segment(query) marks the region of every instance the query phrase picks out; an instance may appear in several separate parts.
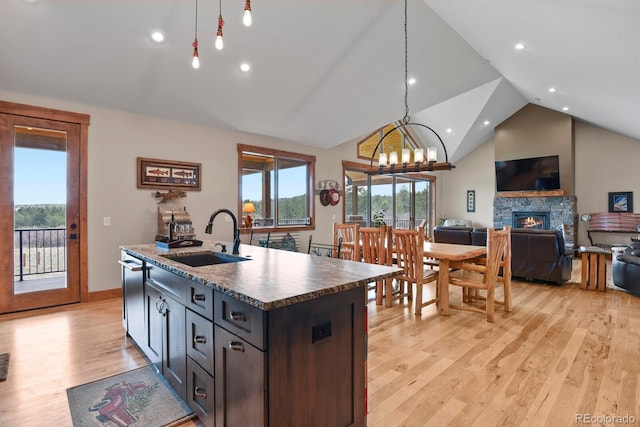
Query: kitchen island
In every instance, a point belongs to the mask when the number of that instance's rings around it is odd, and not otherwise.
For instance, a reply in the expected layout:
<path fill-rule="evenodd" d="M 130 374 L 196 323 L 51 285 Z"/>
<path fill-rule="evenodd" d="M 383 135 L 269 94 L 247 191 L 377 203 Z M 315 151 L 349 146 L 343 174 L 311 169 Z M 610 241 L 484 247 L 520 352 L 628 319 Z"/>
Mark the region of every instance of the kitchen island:
<path fill-rule="evenodd" d="M 242 260 L 220 253 L 220 246 L 206 241 L 203 246 L 174 249 L 161 249 L 152 244 L 122 246 L 123 298 L 123 324 L 127 332 L 207 426 L 244 425 L 259 426 L 300 425 L 361 426 L 366 424 L 366 286 L 369 282 L 392 277 L 400 273 L 400 269 L 241 244 L 239 256 Z M 179 257 L 203 258 L 213 253 L 219 258 L 231 262 L 193 267 L 178 261 Z"/>

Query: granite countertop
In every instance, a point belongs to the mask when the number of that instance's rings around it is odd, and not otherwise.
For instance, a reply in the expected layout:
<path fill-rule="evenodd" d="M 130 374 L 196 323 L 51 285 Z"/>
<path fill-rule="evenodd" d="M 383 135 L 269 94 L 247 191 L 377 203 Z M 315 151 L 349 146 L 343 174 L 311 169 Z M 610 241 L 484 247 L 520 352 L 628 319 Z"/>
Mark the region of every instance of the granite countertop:
<path fill-rule="evenodd" d="M 206 251 L 220 252 L 220 246 L 214 246 L 214 241 L 205 241 L 202 246 L 171 249 L 159 248 L 154 244 L 121 245 L 120 249 L 132 255 L 184 277 L 196 281 L 248 303 L 265 311 L 362 286 L 373 281 L 393 277 L 401 273 L 399 268 L 362 263 L 256 246 L 240 245 L 239 256 L 251 259 L 245 261 L 196 267 L 192 267 L 165 257 L 163 255 L 196 253 Z M 233 247 L 232 243 L 226 243 L 228 249 Z"/>

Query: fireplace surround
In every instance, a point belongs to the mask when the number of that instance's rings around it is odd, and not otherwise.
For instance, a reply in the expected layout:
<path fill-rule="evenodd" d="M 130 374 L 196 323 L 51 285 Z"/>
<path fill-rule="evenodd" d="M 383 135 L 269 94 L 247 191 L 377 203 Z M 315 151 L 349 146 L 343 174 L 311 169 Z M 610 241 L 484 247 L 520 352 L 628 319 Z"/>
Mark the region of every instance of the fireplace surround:
<path fill-rule="evenodd" d="M 534 214 L 535 213 L 548 213 L 549 217 L 548 222 L 548 229 L 559 229 L 563 230 L 566 247 L 575 247 L 576 242 L 575 238 L 577 231 L 577 198 L 574 196 L 551 196 L 537 195 L 526 197 L 514 197 L 496 196 L 494 199 L 494 216 L 493 220 L 495 228 L 501 228 L 506 225 L 516 228 L 526 228 L 524 227 L 518 227 L 514 223 L 514 212 Z"/>

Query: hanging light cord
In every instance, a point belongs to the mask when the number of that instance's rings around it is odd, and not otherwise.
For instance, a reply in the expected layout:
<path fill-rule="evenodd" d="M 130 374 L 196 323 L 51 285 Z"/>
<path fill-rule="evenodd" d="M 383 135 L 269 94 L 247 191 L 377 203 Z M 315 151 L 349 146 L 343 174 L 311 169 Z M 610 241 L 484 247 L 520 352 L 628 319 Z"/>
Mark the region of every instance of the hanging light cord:
<path fill-rule="evenodd" d="M 194 37 L 197 43 L 198 22 L 198 18 L 197 20 L 198 14 L 198 0 L 196 0 L 195 5 L 195 37 Z"/>
<path fill-rule="evenodd" d="M 410 122 L 409 110 L 408 101 L 408 46 L 407 23 L 407 0 L 404 0 L 404 80 L 405 92 L 404 96 L 405 110 L 405 114 L 401 122 L 406 124 Z"/>

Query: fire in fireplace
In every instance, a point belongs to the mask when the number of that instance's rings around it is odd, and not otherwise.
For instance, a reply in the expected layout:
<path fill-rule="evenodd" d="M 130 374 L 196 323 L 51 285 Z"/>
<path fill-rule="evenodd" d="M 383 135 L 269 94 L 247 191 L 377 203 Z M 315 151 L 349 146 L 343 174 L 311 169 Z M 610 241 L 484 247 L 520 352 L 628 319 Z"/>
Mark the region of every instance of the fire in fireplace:
<path fill-rule="evenodd" d="M 513 228 L 540 229 L 546 230 L 549 229 L 550 217 L 550 212 L 513 212 L 512 216 L 512 220 Z"/>

